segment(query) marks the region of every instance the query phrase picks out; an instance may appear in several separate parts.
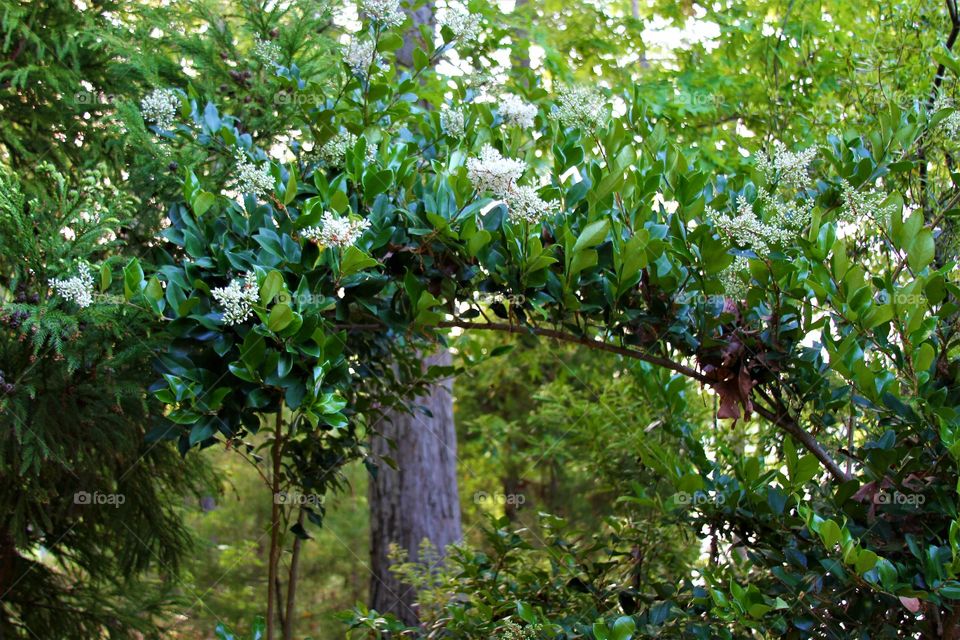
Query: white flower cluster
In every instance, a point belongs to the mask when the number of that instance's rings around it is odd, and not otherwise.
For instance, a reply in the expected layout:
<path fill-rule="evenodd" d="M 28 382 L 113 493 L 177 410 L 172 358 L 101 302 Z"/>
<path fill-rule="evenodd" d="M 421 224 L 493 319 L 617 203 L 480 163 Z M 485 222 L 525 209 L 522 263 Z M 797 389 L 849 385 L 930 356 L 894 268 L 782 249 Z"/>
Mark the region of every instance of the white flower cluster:
<path fill-rule="evenodd" d="M 543 200 L 539 195 L 536 188 L 529 186 L 517 186 L 517 182 L 526 169 L 526 163 L 520 160 L 505 158 L 496 149 L 489 145 L 482 147 L 479 158 L 468 158 L 467 163 L 468 177 L 478 191 L 489 191 L 505 202 L 511 222 L 525 221 L 531 223 L 538 223 L 557 210 L 554 205 Z"/>
<path fill-rule="evenodd" d="M 555 212 L 554 205 L 543 200 L 533 186 L 513 186 L 504 197 L 508 210 L 508 214 L 512 222 L 525 222 L 533 224 L 538 223 Z"/>
<path fill-rule="evenodd" d="M 256 274 L 248 271 L 242 280 L 234 279 L 225 287 L 214 288 L 211 292 L 212 297 L 223 307 L 223 321 L 228 325 L 236 325 L 245 321 L 253 312 L 252 306 L 259 301 L 259 291 Z"/>
<path fill-rule="evenodd" d="M 788 231 L 799 232 L 809 223 L 814 202 L 810 200 L 805 200 L 799 203 L 794 200 L 785 200 L 777 193 L 764 189 L 759 189 L 758 198 L 762 204 L 768 218 L 773 226 Z"/>
<path fill-rule="evenodd" d="M 144 120 L 153 122 L 160 129 L 168 130 L 173 127 L 180 102 L 177 92 L 172 89 L 155 89 L 141 100 L 141 112 Z"/>
<path fill-rule="evenodd" d="M 873 189 L 863 192 L 857 190 L 845 180 L 842 180 L 842 189 L 843 205 L 838 217 L 841 221 L 850 223 L 860 227 L 867 223 L 872 223 L 882 228 L 886 227 L 898 207 L 894 204 L 882 204 L 886 198 L 884 194 Z"/>
<path fill-rule="evenodd" d="M 361 0 L 360 5 L 360 13 L 365 14 L 386 28 L 400 26 L 406 20 L 406 16 L 401 8 L 399 0 Z"/>
<path fill-rule="evenodd" d="M 83 309 L 91 305 L 93 301 L 93 294 L 94 280 L 89 265 L 84 263 L 80 265 L 77 275 L 67 279 L 62 279 L 54 278 L 49 280 L 49 283 L 60 297 L 73 302 Z"/>
<path fill-rule="evenodd" d="M 329 212 L 324 212 L 320 226 L 308 227 L 302 230 L 302 235 L 322 247 L 335 247 L 344 248 L 354 244 L 371 225 L 367 219 L 352 220 L 346 217 L 338 218 Z"/>
<path fill-rule="evenodd" d="M 481 16 L 477 14 L 472 14 L 468 11 L 459 7 L 451 7 L 439 16 L 438 22 L 440 26 L 449 28 L 453 33 L 455 37 L 463 42 L 471 42 L 477 40 L 481 32 Z"/>
<path fill-rule="evenodd" d="M 520 97 L 510 93 L 506 93 L 499 96 L 498 110 L 506 125 L 516 125 L 525 129 L 533 126 L 535 117 L 538 111 L 536 106 L 526 102 Z"/>
<path fill-rule="evenodd" d="M 783 143 L 775 140 L 772 158 L 762 151 L 757 155 L 756 164 L 757 169 L 771 182 L 779 175 L 780 184 L 800 190 L 806 188 L 810 181 L 807 169 L 816 156 L 817 150 L 815 146 L 801 151 L 795 152 L 788 151 Z"/>
<path fill-rule="evenodd" d="M 783 243 L 791 238 L 790 229 L 773 224 L 766 224 L 755 214 L 752 204 L 748 202 L 744 196 L 740 195 L 737 199 L 737 210 L 735 215 L 722 214 L 709 207 L 705 210 L 706 216 L 711 219 L 721 234 L 725 236 L 735 244 L 743 248 L 751 248 L 762 259 L 769 253 L 771 245 Z"/>
<path fill-rule="evenodd" d="M 543 628 L 541 624 L 536 624 L 522 627 L 517 624 L 509 621 L 503 628 L 502 632 L 497 635 L 495 640 L 534 640 L 543 637 Z"/>
<path fill-rule="evenodd" d="M 475 90 L 477 93 L 485 93 L 497 84 L 497 78 L 492 74 L 482 70 L 477 70 L 462 76 L 464 85 Z"/>
<path fill-rule="evenodd" d="M 374 66 L 380 62 L 375 60 L 376 53 L 374 43 L 369 40 L 362 40 L 357 38 L 353 38 L 342 48 L 344 62 L 356 76 L 366 76 L 372 66 Z"/>
<path fill-rule="evenodd" d="M 237 175 L 238 191 L 242 194 L 252 194 L 258 196 L 273 192 L 275 184 L 274 179 L 266 167 L 258 167 L 247 159 L 242 153 L 238 153 L 237 158 Z"/>
<path fill-rule="evenodd" d="M 749 261 L 744 256 L 737 256 L 732 264 L 729 266 L 720 274 L 719 279 L 723 287 L 727 297 L 737 300 L 743 300 L 746 296 L 748 288 L 744 278 L 748 275 L 749 267 Z"/>
<path fill-rule="evenodd" d="M 479 157 L 468 159 L 466 164 L 468 177 L 478 191 L 490 191 L 499 197 L 504 198 L 526 169 L 526 162 L 519 160 L 504 158 L 492 145 L 486 144 L 481 150 Z"/>
<path fill-rule="evenodd" d="M 603 95 L 596 91 L 580 86 L 568 86 L 562 88 L 558 95 L 558 105 L 552 116 L 567 127 L 578 127 L 590 130 L 599 128 L 603 120 L 606 101 Z"/>
<path fill-rule="evenodd" d="M 262 62 L 269 65 L 278 66 L 282 53 L 279 45 L 273 41 L 260 39 L 255 40 L 254 51 L 254 56 Z"/>
<path fill-rule="evenodd" d="M 465 123 L 466 115 L 463 109 L 453 108 L 445 104 L 441 107 L 440 118 L 440 124 L 442 129 L 446 134 L 456 138 L 462 138 L 465 133 Z"/>
<path fill-rule="evenodd" d="M 935 113 L 943 109 L 953 109 L 955 110 L 938 124 L 945 132 L 948 137 L 952 139 L 957 139 L 960 135 L 960 110 L 956 110 L 956 107 L 952 100 L 939 94 L 933 106 L 932 113 Z"/>
<path fill-rule="evenodd" d="M 322 165 L 333 168 L 341 167 L 344 165 L 347 151 L 353 149 L 358 140 L 357 136 L 349 132 L 341 132 L 322 145 L 316 150 L 315 155 Z M 367 163 L 375 161 L 377 151 L 376 147 L 368 142 L 366 148 L 365 159 Z"/>

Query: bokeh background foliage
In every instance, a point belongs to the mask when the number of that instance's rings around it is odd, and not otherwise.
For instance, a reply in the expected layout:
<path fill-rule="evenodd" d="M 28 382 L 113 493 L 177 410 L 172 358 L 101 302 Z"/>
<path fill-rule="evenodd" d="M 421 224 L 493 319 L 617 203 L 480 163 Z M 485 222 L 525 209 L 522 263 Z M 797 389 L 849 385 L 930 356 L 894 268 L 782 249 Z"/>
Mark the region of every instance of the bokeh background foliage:
<path fill-rule="evenodd" d="M 0 509 L 0 632 L 4 637 L 129 638 L 259 637 L 588 638 L 960 638 L 960 527 L 957 523 L 957 140 L 955 41 L 960 28 L 956 2 L 925 0 L 865 6 L 844 2 L 592 2 L 392 6 L 305 2 L 85 2 L 42 0 L 0 6 L 0 316 Z M 397 552 L 395 570 L 418 589 L 419 626 L 367 608 L 367 482 L 379 470 L 405 462 L 375 455 L 369 445 L 381 418 L 440 378 L 456 373 L 455 400 L 463 542 L 445 555 L 426 549 L 414 563 Z M 441 344 L 455 354 L 451 365 L 422 370 L 421 355 Z M 124 496 L 121 505 L 85 504 L 76 494 Z M 279 607 L 296 590 L 296 610 Z M 411 33 L 411 12 L 427 23 Z"/>

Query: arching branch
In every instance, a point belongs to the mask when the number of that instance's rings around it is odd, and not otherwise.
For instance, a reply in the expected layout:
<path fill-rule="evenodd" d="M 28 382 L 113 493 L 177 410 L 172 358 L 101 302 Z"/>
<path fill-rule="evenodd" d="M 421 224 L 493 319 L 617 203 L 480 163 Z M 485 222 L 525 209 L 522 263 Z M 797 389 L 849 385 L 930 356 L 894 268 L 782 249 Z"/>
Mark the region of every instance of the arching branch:
<path fill-rule="evenodd" d="M 481 330 L 541 336 L 604 351 L 647 362 L 675 372 L 706 385 L 711 386 L 716 382 L 693 368 L 663 357 L 655 355 L 636 349 L 615 345 L 581 336 L 577 336 L 557 330 L 517 324 L 490 322 L 471 322 L 457 319 L 438 323 L 437 328 L 460 328 L 466 330 Z M 838 481 L 844 482 L 851 479 L 814 436 L 802 428 L 786 411 L 779 409 L 775 411 L 755 404 L 755 411 L 764 418 L 793 437 L 808 451 L 821 461 L 827 471 Z M 337 325 L 337 329 L 358 330 L 373 330 L 382 329 L 382 325 L 372 324 L 363 325 Z"/>

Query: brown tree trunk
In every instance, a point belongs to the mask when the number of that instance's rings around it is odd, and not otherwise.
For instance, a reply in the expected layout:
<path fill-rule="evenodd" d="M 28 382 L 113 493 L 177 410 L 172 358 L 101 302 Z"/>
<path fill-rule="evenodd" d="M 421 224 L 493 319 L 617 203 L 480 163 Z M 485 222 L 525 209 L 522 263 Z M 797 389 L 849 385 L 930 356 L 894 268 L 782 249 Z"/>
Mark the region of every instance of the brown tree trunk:
<path fill-rule="evenodd" d="M 416 413 L 390 412 L 378 425 L 379 435 L 372 439 L 372 449 L 377 456 L 388 455 L 397 460 L 397 471 L 381 463 L 375 478 L 370 479 L 371 566 L 370 607 L 382 613 L 391 613 L 411 625 L 419 622 L 415 605 L 417 595 L 414 587 L 403 583 L 389 571 L 389 546 L 394 543 L 407 552 L 411 561 L 418 561 L 420 543 L 427 538 L 441 555 L 444 548 L 461 538 L 460 506 L 457 485 L 456 435 L 453 416 L 452 379 L 433 385 L 428 395 L 411 400 Z M 434 365 L 449 366 L 452 357 L 445 349 L 424 359 L 424 368 Z M 391 440 L 397 444 L 394 450 L 387 443 Z"/>

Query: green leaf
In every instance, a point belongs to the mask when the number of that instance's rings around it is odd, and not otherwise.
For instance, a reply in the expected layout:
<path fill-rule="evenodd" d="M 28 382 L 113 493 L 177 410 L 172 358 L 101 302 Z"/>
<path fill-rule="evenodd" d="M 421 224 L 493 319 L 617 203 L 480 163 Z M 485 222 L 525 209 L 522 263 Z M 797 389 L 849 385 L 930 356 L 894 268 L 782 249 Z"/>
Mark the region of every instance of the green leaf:
<path fill-rule="evenodd" d="M 364 197 L 366 201 L 370 202 L 378 195 L 384 192 L 392 185 L 394 174 L 390 169 L 378 171 L 371 167 L 364 173 L 362 182 L 363 182 Z"/>
<path fill-rule="evenodd" d="M 192 446 L 205 440 L 212 436 L 214 432 L 214 428 L 210 420 L 207 420 L 206 422 L 194 425 L 191 429 L 188 440 L 190 445 Z"/>
<path fill-rule="evenodd" d="M 892 589 L 895 585 L 898 578 L 898 573 L 896 568 L 890 561 L 884 558 L 880 558 L 875 565 L 882 584 L 885 589 Z"/>
<path fill-rule="evenodd" d="M 428 66 L 429 62 L 429 58 L 427 54 L 420 48 L 416 48 L 413 52 L 414 67 L 417 72 L 423 69 Z"/>
<path fill-rule="evenodd" d="M 225 626 L 221 623 L 217 623 L 215 630 L 215 634 L 218 640 L 236 640 L 235 635 L 227 630 Z"/>
<path fill-rule="evenodd" d="M 395 32 L 391 31 L 382 35 L 377 47 L 377 50 L 382 52 L 395 51 L 401 49 L 403 46 L 403 38 Z"/>
<path fill-rule="evenodd" d="M 127 300 L 131 300 L 135 295 L 139 294 L 143 287 L 144 273 L 137 259 L 133 258 L 124 268 L 123 272 L 124 278 L 124 295 Z"/>
<path fill-rule="evenodd" d="M 102 264 L 100 271 L 100 288 L 101 292 L 106 292 L 109 288 L 112 282 L 112 272 L 107 264 Z"/>
<path fill-rule="evenodd" d="M 252 627 L 252 640 L 262 640 L 266 632 L 266 628 L 265 619 L 261 616 L 257 616 L 254 620 Z"/>
<path fill-rule="evenodd" d="M 260 287 L 260 302 L 264 305 L 270 305 L 279 294 L 284 291 L 285 285 L 283 276 L 278 270 L 273 270 L 268 273 Z"/>
<path fill-rule="evenodd" d="M 636 628 L 636 624 L 632 617 L 626 616 L 622 616 L 614 622 L 612 629 L 611 640 L 630 640 Z"/>
<path fill-rule="evenodd" d="M 343 213 L 349 210 L 350 206 L 349 200 L 347 196 L 343 191 L 337 190 L 330 197 L 329 205 L 332 210 L 338 213 Z"/>
<path fill-rule="evenodd" d="M 908 263 L 913 271 L 919 271 L 928 265 L 933 261 L 935 254 L 935 244 L 932 232 L 927 228 L 922 228 L 910 241 L 907 247 L 908 259 Z"/>
<path fill-rule="evenodd" d="M 198 216 L 202 216 L 207 211 L 215 204 L 216 200 L 215 194 L 205 191 L 199 191 L 195 196 L 191 204 L 194 211 Z"/>
<path fill-rule="evenodd" d="M 935 358 L 935 350 L 929 342 L 924 342 L 914 353 L 914 368 L 916 372 L 920 372 L 929 370 Z"/>
<path fill-rule="evenodd" d="M 471 236 L 467 243 L 467 249 L 470 256 L 476 257 L 480 250 L 491 240 L 492 236 L 488 231 L 481 229 Z"/>
<path fill-rule="evenodd" d="M 525 621 L 531 624 L 535 623 L 537 619 L 536 613 L 531 606 L 522 601 L 517 601 L 517 607 L 518 615 Z"/>
<path fill-rule="evenodd" d="M 832 549 L 839 541 L 841 537 L 841 531 L 839 525 L 832 520 L 826 520 L 821 524 L 819 534 L 824 544 L 828 549 Z"/>
<path fill-rule="evenodd" d="M 267 326 L 271 331 L 278 332 L 282 330 L 290 324 L 293 320 L 293 312 L 289 305 L 282 303 L 276 305 L 272 308 L 268 317 Z"/>
<path fill-rule="evenodd" d="M 374 259 L 355 246 L 351 245 L 344 250 L 341 263 L 341 276 L 345 277 L 371 267 L 377 266 L 379 263 Z"/>
<path fill-rule="evenodd" d="M 861 575 L 874 568 L 876 565 L 878 558 L 877 554 L 870 550 L 861 549 L 858 554 L 856 559 L 855 566 L 856 571 Z"/>
<path fill-rule="evenodd" d="M 588 248 L 593 247 L 601 243 L 606 236 L 609 229 L 609 220 L 599 220 L 589 225 L 582 231 L 573 248 L 573 253 L 576 254 Z"/>
<path fill-rule="evenodd" d="M 294 200 L 298 191 L 298 183 L 296 173 L 292 166 L 289 171 L 289 177 L 285 187 L 283 203 L 286 205 Z"/>
<path fill-rule="evenodd" d="M 147 298 L 155 302 L 161 300 L 164 296 L 164 291 L 160 282 L 156 276 L 152 276 L 144 289 L 144 293 Z"/>

